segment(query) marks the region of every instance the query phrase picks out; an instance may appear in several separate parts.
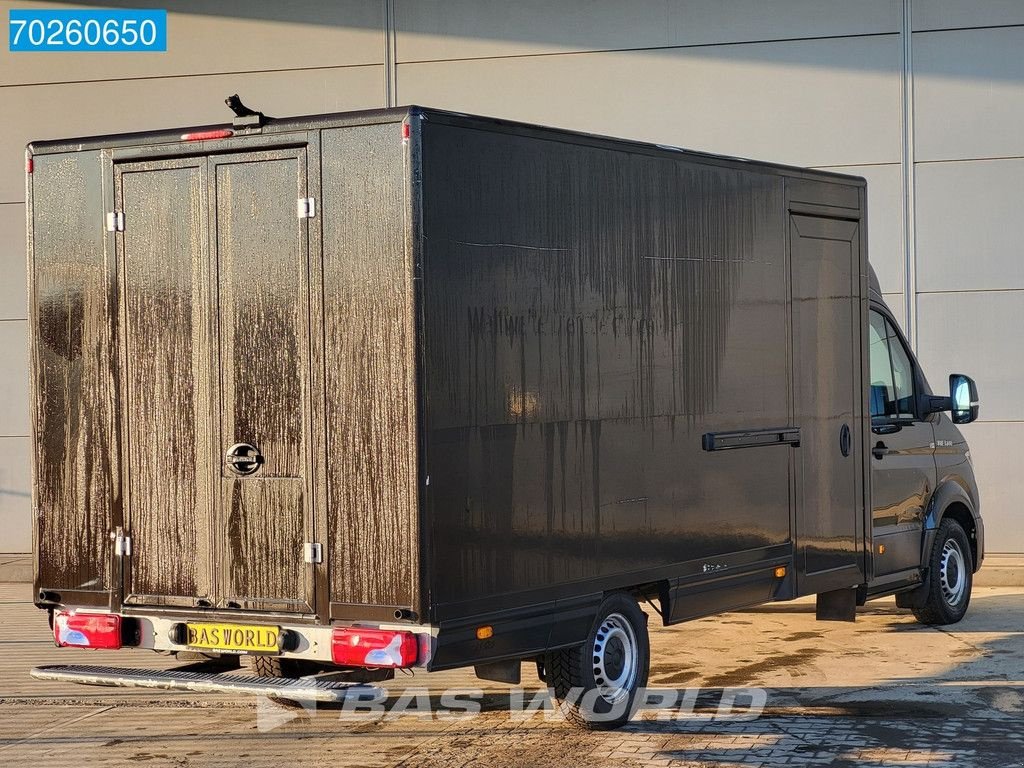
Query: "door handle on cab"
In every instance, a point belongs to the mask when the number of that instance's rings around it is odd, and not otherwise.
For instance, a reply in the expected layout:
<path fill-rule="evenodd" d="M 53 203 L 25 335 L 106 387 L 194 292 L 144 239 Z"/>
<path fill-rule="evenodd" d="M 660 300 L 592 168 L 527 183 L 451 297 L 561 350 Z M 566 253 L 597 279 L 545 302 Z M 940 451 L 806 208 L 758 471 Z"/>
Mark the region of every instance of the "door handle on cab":
<path fill-rule="evenodd" d="M 871 430 L 874 434 L 880 435 L 893 434 L 902 430 L 903 425 L 898 423 L 883 423 L 872 425 Z"/>
<path fill-rule="evenodd" d="M 884 442 L 878 441 L 871 451 L 875 458 L 881 460 L 884 456 L 895 453 L 896 451 L 887 447 Z"/>

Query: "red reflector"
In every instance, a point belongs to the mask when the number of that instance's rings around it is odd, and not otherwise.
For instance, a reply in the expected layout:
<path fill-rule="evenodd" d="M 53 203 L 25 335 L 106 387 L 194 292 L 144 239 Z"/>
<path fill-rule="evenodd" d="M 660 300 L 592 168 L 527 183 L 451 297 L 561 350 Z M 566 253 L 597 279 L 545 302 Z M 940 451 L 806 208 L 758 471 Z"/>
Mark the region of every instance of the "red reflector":
<path fill-rule="evenodd" d="M 348 666 L 373 667 L 389 667 L 402 668 L 411 666 L 416 662 L 418 655 L 418 642 L 415 634 L 410 632 L 349 627 L 334 630 L 332 641 L 332 658 L 335 663 Z"/>
<path fill-rule="evenodd" d="M 403 123 L 402 128 L 402 136 L 403 140 L 409 140 L 411 133 L 410 123 Z"/>
<path fill-rule="evenodd" d="M 30 176 L 33 172 L 34 166 L 34 162 L 32 157 L 26 157 L 26 173 Z"/>
<path fill-rule="evenodd" d="M 121 619 L 120 615 L 80 613 L 56 612 L 54 616 L 54 635 L 57 646 L 62 647 L 68 646 L 92 648 L 117 649 L 121 648 Z"/>
<path fill-rule="evenodd" d="M 219 129 L 215 130 L 188 133 L 182 134 L 180 138 L 183 141 L 192 141 L 213 140 L 233 137 L 233 131 L 229 129 Z"/>

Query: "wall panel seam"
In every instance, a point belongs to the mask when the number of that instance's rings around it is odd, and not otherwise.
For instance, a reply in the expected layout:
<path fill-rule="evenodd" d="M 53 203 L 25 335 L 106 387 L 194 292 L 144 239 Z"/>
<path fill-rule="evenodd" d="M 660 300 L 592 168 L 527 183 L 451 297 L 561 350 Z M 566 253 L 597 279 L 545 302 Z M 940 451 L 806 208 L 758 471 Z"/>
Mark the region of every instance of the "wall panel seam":
<path fill-rule="evenodd" d="M 478 56 L 450 57 L 451 58 L 397 60 L 397 66 L 431 64 L 441 64 L 473 61 L 566 56 L 580 56 L 594 54 L 667 51 L 730 46 L 761 45 L 790 42 L 809 42 L 816 41 L 900 36 L 901 32 L 897 30 L 892 32 L 878 32 L 841 35 L 829 35 L 716 42 L 683 44 L 677 45 L 561 50 L 526 53 L 519 53 Z"/>
<path fill-rule="evenodd" d="M 849 163 L 843 163 L 831 165 L 820 165 L 810 166 L 811 168 L 819 170 L 829 170 L 837 168 L 845 168 L 862 167 L 866 168 L 892 166 L 902 166 L 902 161 L 888 161 L 886 162 L 871 162 Z"/>
<path fill-rule="evenodd" d="M 953 294 L 988 293 L 1024 293 L 1024 287 L 1018 288 L 966 288 L 948 289 L 926 290 L 918 290 L 918 295 Z"/>
<path fill-rule="evenodd" d="M 1019 160 L 1024 159 L 1023 155 L 1000 155 L 996 156 L 980 156 L 976 157 L 917 160 L 914 162 L 919 165 L 972 162 L 983 162 L 1009 160 Z"/>
<path fill-rule="evenodd" d="M 918 35 L 922 34 L 965 31 L 1003 29 L 1022 28 L 1024 24 L 990 24 L 992 25 L 962 26 L 913 30 L 913 34 Z"/>
<path fill-rule="evenodd" d="M 330 70 L 369 68 L 380 68 L 384 64 L 380 62 L 363 64 L 321 65 L 321 66 L 209 72 L 205 72 L 109 78 L 95 78 L 79 80 L 67 80 L 0 84 L 0 93 L 5 89 L 43 87 L 105 83 L 114 83 L 214 77 L 307 72 L 316 72 Z"/>

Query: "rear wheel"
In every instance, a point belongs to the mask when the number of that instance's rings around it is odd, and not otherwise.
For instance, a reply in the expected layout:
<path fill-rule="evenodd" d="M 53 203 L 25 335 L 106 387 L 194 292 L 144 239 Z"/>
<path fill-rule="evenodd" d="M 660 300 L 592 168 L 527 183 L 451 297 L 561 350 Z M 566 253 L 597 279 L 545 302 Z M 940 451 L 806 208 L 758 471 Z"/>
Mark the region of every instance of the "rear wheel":
<path fill-rule="evenodd" d="M 616 728 L 628 722 L 636 707 L 637 693 L 646 686 L 649 669 L 649 642 L 646 616 L 633 598 L 624 593 L 616 593 L 607 597 L 599 608 L 596 620 L 583 645 L 547 653 L 544 663 L 544 675 L 566 717 L 575 725 L 592 730 L 603 730 Z"/>
<path fill-rule="evenodd" d="M 947 518 L 942 521 L 937 532 L 929 564 L 930 581 L 927 600 L 922 607 L 912 609 L 918 621 L 931 625 L 942 625 L 955 623 L 961 620 L 968 609 L 973 583 L 973 564 L 969 540 L 964 530 L 955 520 Z"/>
<path fill-rule="evenodd" d="M 389 668 L 343 668 L 328 666 L 311 661 L 259 655 L 250 656 L 250 665 L 253 672 L 257 677 L 292 678 L 305 677 L 327 672 L 331 674 L 331 679 L 355 683 L 370 683 L 387 681 L 394 678 L 396 670 Z"/>
<path fill-rule="evenodd" d="M 319 666 L 302 660 L 260 655 L 251 656 L 251 666 L 255 675 L 259 677 L 270 677 L 279 678 L 284 677 L 295 678 L 313 674 L 320 670 Z"/>
<path fill-rule="evenodd" d="M 191 651 L 179 651 L 173 653 L 177 661 L 189 663 L 193 666 L 201 665 L 204 671 L 211 671 L 224 672 L 238 669 L 241 665 L 241 657 L 233 654 L 209 654 Z"/>

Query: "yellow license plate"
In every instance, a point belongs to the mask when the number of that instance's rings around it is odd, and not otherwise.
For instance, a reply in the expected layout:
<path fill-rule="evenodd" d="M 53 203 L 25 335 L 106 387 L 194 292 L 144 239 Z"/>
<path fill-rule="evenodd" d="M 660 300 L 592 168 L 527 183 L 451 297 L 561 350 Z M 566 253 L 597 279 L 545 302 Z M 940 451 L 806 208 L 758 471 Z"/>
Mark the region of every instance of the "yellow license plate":
<path fill-rule="evenodd" d="M 228 623 L 187 623 L 187 645 L 193 648 L 211 650 L 246 652 L 279 652 L 280 628 L 275 626 L 242 625 Z"/>

